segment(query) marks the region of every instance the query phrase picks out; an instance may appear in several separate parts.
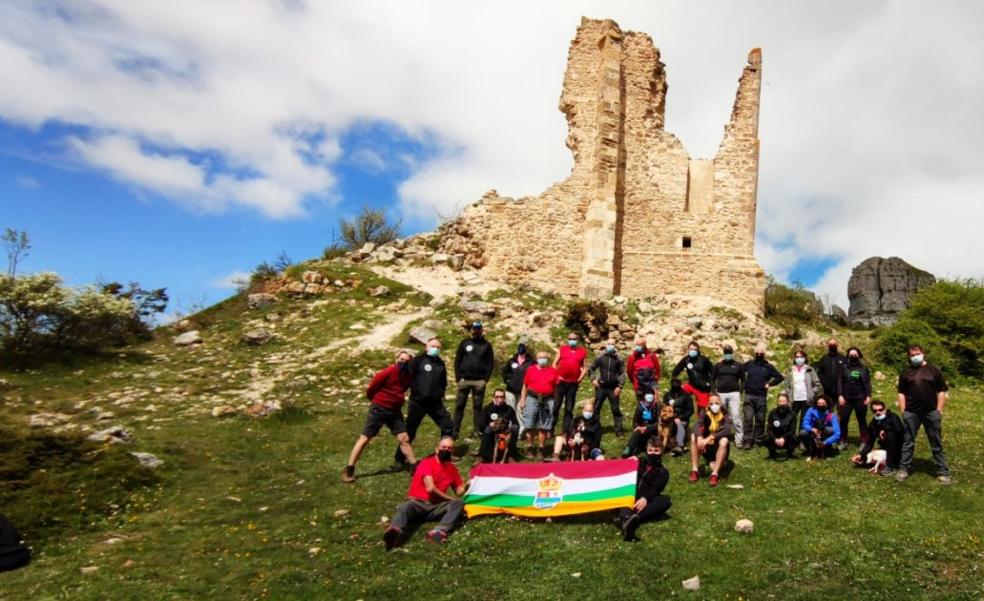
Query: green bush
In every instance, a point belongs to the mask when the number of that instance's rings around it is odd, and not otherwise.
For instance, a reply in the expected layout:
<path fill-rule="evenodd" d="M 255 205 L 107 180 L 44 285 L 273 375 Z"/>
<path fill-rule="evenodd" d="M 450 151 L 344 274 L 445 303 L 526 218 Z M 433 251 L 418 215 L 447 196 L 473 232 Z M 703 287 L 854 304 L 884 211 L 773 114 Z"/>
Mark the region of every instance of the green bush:
<path fill-rule="evenodd" d="M 584 340 L 592 330 L 599 333 L 603 336 L 607 336 L 608 332 L 608 308 L 603 302 L 597 301 L 580 300 L 568 304 L 564 323 L 569 330 L 579 332 Z"/>
<path fill-rule="evenodd" d="M 900 371 L 908 365 L 908 348 L 913 344 L 918 344 L 924 349 L 927 360 L 941 369 L 948 379 L 958 374 L 957 364 L 949 350 L 947 342 L 926 322 L 904 315 L 895 324 L 874 332 L 874 357 L 878 363 L 893 367 Z"/>
<path fill-rule="evenodd" d="M 945 341 L 959 372 L 964 375 L 979 377 L 984 375 L 984 282 L 977 280 L 942 280 L 930 287 L 919 290 L 910 301 L 910 306 L 902 315 L 927 323 Z"/>
<path fill-rule="evenodd" d="M 796 281 L 792 286 L 787 286 L 776 281 L 773 277 L 768 276 L 765 297 L 765 316 L 773 321 L 783 332 L 783 337 L 787 339 L 794 339 L 802 337 L 801 326 L 817 324 L 825 320 L 823 305 L 815 295 Z"/>
<path fill-rule="evenodd" d="M 373 209 L 369 207 L 363 207 L 359 215 L 350 220 L 346 219 L 339 220 L 339 224 L 342 246 L 350 250 L 358 249 L 367 243 L 372 243 L 380 245 L 394 241 L 398 238 L 400 223 L 391 223 L 383 209 Z"/>

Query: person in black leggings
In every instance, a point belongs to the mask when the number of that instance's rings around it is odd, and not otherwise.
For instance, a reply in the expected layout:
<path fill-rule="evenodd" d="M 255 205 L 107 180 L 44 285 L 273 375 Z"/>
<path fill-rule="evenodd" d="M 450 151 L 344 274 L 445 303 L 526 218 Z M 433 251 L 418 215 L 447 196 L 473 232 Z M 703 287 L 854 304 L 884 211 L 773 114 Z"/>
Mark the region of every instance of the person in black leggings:
<path fill-rule="evenodd" d="M 645 458 L 640 460 L 637 473 L 636 501 L 632 508 L 621 508 L 616 519 L 621 530 L 625 541 L 637 541 L 636 531 L 642 523 L 655 520 L 663 516 L 671 506 L 671 501 L 669 497 L 662 494 L 669 480 L 669 474 L 666 468 L 662 465 L 661 458 L 662 450 L 658 438 L 652 437 L 647 441 Z"/>

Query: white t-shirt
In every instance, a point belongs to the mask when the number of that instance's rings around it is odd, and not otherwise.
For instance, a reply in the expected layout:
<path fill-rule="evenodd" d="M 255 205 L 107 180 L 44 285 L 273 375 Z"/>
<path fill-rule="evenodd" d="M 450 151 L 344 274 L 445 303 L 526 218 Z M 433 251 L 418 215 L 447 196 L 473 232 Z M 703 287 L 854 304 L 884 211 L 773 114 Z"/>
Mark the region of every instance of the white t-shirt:
<path fill-rule="evenodd" d="M 808 401 L 808 395 L 805 376 L 806 370 L 805 366 L 802 367 L 796 366 L 793 369 L 793 401 Z"/>

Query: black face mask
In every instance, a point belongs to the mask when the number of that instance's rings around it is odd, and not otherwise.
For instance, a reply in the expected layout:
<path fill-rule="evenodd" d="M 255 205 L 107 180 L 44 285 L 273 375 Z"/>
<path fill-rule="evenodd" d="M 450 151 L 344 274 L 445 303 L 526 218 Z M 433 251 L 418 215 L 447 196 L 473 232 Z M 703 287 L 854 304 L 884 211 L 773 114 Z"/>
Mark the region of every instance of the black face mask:
<path fill-rule="evenodd" d="M 397 365 L 400 371 L 407 371 L 409 368 L 409 364 L 406 362 L 398 362 Z"/>
<path fill-rule="evenodd" d="M 452 457 L 452 452 L 449 450 L 440 450 L 437 454 L 438 459 L 442 462 L 447 462 L 451 461 Z"/>
<path fill-rule="evenodd" d="M 755 360 L 760 362 L 765 360 L 765 356 L 766 355 L 757 353 L 755 356 Z"/>
<path fill-rule="evenodd" d="M 657 464 L 661 462 L 661 453 L 647 453 L 647 458 L 650 464 Z"/>
<path fill-rule="evenodd" d="M 852 363 L 850 364 L 855 365 L 859 363 L 860 361 L 861 360 L 857 357 L 852 357 L 854 356 L 850 357 L 849 358 L 849 363 Z"/>
<path fill-rule="evenodd" d="M 789 408 L 788 406 L 783 406 L 781 405 L 776 407 L 779 413 L 783 414 L 788 412 Z"/>
<path fill-rule="evenodd" d="M 838 348 L 836 345 L 828 345 L 828 350 L 831 355 L 833 355 L 837 354 Z"/>

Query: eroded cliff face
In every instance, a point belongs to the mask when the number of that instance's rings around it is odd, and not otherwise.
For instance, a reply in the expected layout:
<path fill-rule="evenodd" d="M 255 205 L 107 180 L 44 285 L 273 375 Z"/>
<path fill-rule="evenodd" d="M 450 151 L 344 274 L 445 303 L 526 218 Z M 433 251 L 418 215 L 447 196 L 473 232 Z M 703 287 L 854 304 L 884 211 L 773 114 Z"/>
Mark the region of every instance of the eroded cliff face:
<path fill-rule="evenodd" d="M 897 319 L 899 313 L 908 307 L 911 296 L 919 289 L 930 286 L 937 280 L 932 274 L 914 267 L 898 257 L 885 258 L 872 257 L 867 259 L 854 268 L 848 283 L 848 297 L 850 302 L 848 320 L 853 324 L 882 326 L 893 324 Z"/>
<path fill-rule="evenodd" d="M 611 20 L 583 19 L 571 44 L 560 105 L 570 127 L 566 143 L 575 157 L 571 176 L 536 197 L 509 199 L 491 191 L 464 211 L 458 219 L 442 227 L 442 251 L 463 256 L 464 264 L 488 272 L 489 276 L 568 294 L 594 298 L 612 296 L 645 297 L 669 295 L 702 296 L 761 316 L 763 309 L 766 277 L 754 257 L 759 141 L 757 136 L 762 53 L 753 49 L 741 76 L 732 114 L 714 159 L 692 160 L 679 140 L 663 129 L 667 88 L 666 73 L 657 48 L 647 34 L 623 31 Z"/>

